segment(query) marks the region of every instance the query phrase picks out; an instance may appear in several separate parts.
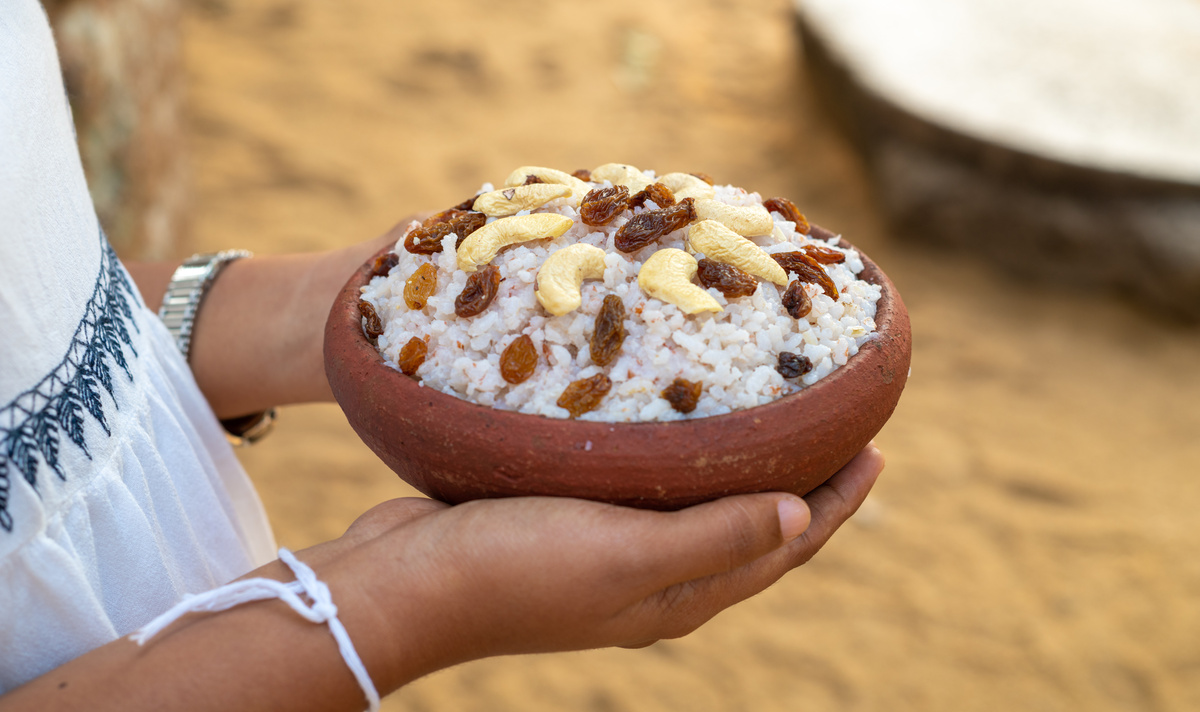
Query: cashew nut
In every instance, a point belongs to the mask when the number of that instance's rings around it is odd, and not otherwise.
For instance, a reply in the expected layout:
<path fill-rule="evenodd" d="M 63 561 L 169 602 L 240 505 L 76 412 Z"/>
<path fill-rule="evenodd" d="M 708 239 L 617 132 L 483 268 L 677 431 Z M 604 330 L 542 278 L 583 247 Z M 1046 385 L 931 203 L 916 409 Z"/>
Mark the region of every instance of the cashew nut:
<path fill-rule="evenodd" d="M 475 272 L 480 266 L 488 264 L 502 247 L 531 240 L 559 237 L 575 223 L 570 217 L 554 213 L 534 213 L 520 216 L 505 217 L 486 224 L 469 235 L 458 247 L 456 252 L 457 266 L 467 272 Z"/>
<path fill-rule="evenodd" d="M 556 198 L 563 197 L 571 194 L 570 186 L 548 183 L 514 187 L 510 187 L 481 194 L 474 200 L 473 209 L 490 217 L 511 216 L 522 210 L 533 210 Z"/>
<path fill-rule="evenodd" d="M 703 311 L 719 312 L 724 310 L 712 295 L 691 281 L 697 271 L 697 260 L 685 251 L 673 248 L 664 248 L 656 251 L 645 261 L 638 274 L 638 285 L 647 295 L 675 305 L 687 314 L 693 314 Z"/>
<path fill-rule="evenodd" d="M 698 220 L 716 220 L 740 235 L 747 236 L 767 235 L 773 233 L 774 223 L 769 212 L 760 205 L 754 206 L 734 206 L 712 199 L 696 199 L 695 206 Z"/>
<path fill-rule="evenodd" d="M 589 183 L 565 172 L 556 169 L 534 166 L 522 166 L 515 169 L 505 181 L 505 185 L 511 187 L 524 185 L 527 176 L 533 175 L 540 179 L 547 184 L 567 185 L 571 190 L 571 198 L 577 202 L 583 198 L 591 189 Z"/>
<path fill-rule="evenodd" d="M 614 186 L 619 185 L 626 186 L 632 195 L 644 189 L 655 181 L 646 177 L 642 171 L 631 165 L 614 163 L 607 163 L 592 170 L 591 175 L 593 182 L 610 181 Z"/>
<path fill-rule="evenodd" d="M 579 308 L 582 302 L 581 287 L 584 279 L 599 279 L 604 277 L 606 252 L 602 249 L 585 243 L 575 243 L 554 252 L 543 263 L 537 275 L 535 295 L 544 308 L 555 316 L 560 316 Z"/>
<path fill-rule="evenodd" d="M 698 200 L 714 198 L 715 194 L 713 187 L 701 179 L 690 174 L 679 172 L 672 172 L 662 176 L 657 180 L 671 190 L 677 200 L 681 200 L 687 197 L 692 197 Z"/>
<path fill-rule="evenodd" d="M 731 265 L 760 278 L 766 279 L 781 286 L 788 286 L 787 274 L 784 269 L 760 247 L 715 220 L 704 220 L 690 225 L 688 235 L 688 245 L 696 251 L 701 252 L 709 259 Z"/>

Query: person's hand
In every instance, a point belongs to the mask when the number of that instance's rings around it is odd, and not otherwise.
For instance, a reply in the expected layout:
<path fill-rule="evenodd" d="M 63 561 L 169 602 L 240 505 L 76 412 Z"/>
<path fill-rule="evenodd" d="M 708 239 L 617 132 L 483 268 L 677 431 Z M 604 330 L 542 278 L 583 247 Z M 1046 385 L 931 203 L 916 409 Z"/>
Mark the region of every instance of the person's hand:
<path fill-rule="evenodd" d="M 339 540 L 301 553 L 325 580 L 345 582 L 366 594 L 370 610 L 351 611 L 339 604 L 351 633 L 379 686 L 387 690 L 434 670 L 472 659 L 504 654 L 558 651 L 608 646 L 639 646 L 687 634 L 725 608 L 763 590 L 789 570 L 809 560 L 863 501 L 884 464 L 880 452 L 870 445 L 845 468 L 804 499 L 782 493 L 734 496 L 672 513 L 651 512 L 564 498 L 519 498 L 478 501 L 451 507 L 425 499 L 392 500 L 368 512 Z"/>
<path fill-rule="evenodd" d="M 429 672 L 473 659 L 504 654 L 558 651 L 616 645 L 634 647 L 688 633 L 725 608 L 756 593 L 813 556 L 865 498 L 884 464 L 880 453 L 870 445 L 834 477 L 803 499 L 782 492 L 735 496 L 672 513 L 643 511 L 565 498 L 519 498 L 473 502 L 452 507 L 425 499 L 394 499 L 367 512 L 341 538 L 298 552 L 330 589 L 340 617 L 380 693 L 385 694 Z M 99 709 L 128 710 L 182 709 L 211 711 L 233 709 L 362 710 L 363 695 L 327 628 L 306 622 L 278 600 L 242 604 L 218 613 L 185 616 L 141 647 L 124 637 L 71 660 L 0 698 L 3 710 Z M 291 581 L 295 576 L 277 560 L 247 575 Z"/>

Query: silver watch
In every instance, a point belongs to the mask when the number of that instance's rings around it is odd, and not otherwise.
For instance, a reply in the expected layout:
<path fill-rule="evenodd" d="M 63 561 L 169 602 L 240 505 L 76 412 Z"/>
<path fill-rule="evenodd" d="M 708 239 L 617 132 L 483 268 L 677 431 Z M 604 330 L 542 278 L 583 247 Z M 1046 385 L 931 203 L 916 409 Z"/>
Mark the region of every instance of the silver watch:
<path fill-rule="evenodd" d="M 192 332 L 196 314 L 208 290 L 219 274 L 230 262 L 253 255 L 247 250 L 227 250 L 217 253 L 193 255 L 175 270 L 169 283 L 158 314 L 172 336 L 185 359 L 189 360 Z M 270 432 L 275 419 L 275 408 L 263 412 L 220 421 L 233 445 L 247 445 L 256 442 Z"/>

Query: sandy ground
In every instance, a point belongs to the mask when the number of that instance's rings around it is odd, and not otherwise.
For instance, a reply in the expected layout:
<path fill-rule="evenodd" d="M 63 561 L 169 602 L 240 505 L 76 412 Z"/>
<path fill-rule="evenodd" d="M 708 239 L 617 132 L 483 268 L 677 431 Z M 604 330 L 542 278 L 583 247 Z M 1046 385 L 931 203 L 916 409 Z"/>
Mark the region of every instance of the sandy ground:
<path fill-rule="evenodd" d="M 445 208 L 520 164 L 540 164 L 572 170 L 614 160 L 665 170 L 703 170 L 724 181 L 791 198 L 815 221 L 841 230 L 890 272 L 912 312 L 914 332 L 913 376 L 892 420 L 878 437 L 890 465 L 863 510 L 812 563 L 692 635 L 639 651 L 605 651 L 479 661 L 420 680 L 385 701 L 388 710 L 889 710 L 1197 710 L 1200 701 L 1200 335 L 1113 298 L 1020 283 L 964 259 L 890 240 L 873 207 L 855 159 L 824 119 L 804 79 L 787 1 L 742 2 L 470 3 L 309 2 L 207 0 L 190 5 L 185 30 L 197 202 L 195 248 L 243 247 L 264 253 L 327 247 L 373 237 L 410 211 Z M 263 495 L 282 544 L 298 548 L 337 535 L 357 514 L 380 500 L 412 493 L 358 441 L 335 406 L 288 408 L 275 435 L 242 457 Z"/>

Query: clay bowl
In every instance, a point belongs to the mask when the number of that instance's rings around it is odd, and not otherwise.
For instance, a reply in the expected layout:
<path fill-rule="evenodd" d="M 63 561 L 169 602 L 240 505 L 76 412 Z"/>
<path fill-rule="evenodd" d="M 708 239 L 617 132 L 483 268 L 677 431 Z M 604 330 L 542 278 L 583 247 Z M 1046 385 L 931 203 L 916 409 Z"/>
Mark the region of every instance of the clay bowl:
<path fill-rule="evenodd" d="M 334 394 L 358 436 L 401 478 L 430 497 L 452 503 L 484 498 L 529 495 L 568 496 L 652 509 L 676 509 L 731 494 L 764 491 L 807 493 L 829 478 L 871 440 L 894 411 L 909 372 L 911 338 L 908 314 L 895 287 L 865 254 L 863 278 L 883 287 L 877 313 L 878 334 L 842 367 L 807 389 L 762 406 L 725 415 L 666 423 L 605 423 L 559 419 L 496 410 L 438 392 L 387 366 L 364 334 L 357 306 L 361 287 L 369 280 L 370 260 L 351 277 L 334 304 L 326 325 L 324 351 L 326 371 Z"/>

